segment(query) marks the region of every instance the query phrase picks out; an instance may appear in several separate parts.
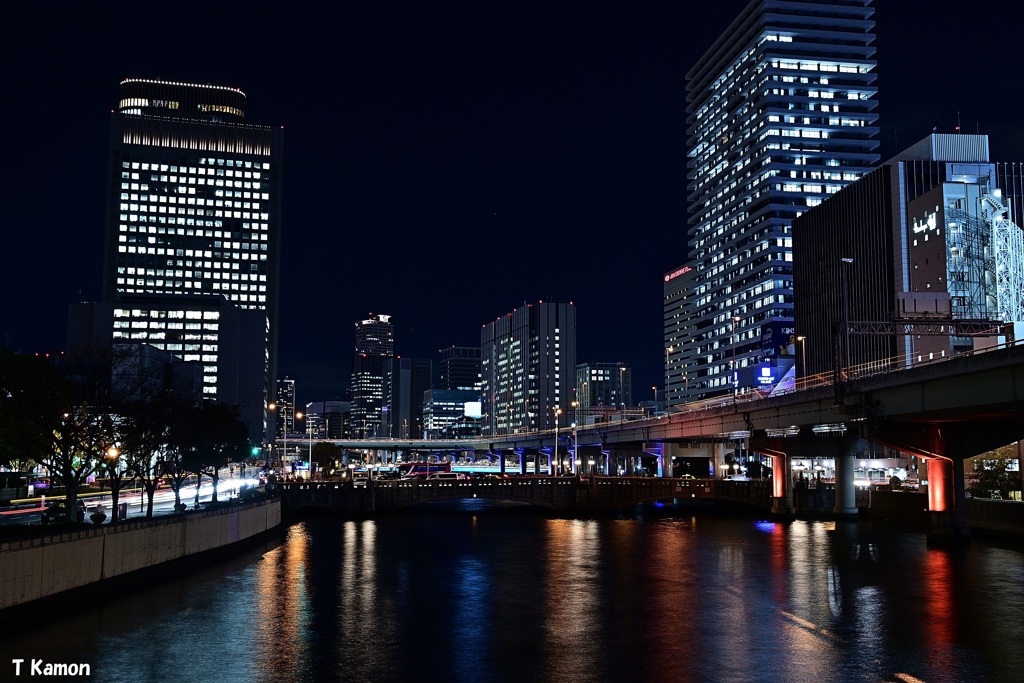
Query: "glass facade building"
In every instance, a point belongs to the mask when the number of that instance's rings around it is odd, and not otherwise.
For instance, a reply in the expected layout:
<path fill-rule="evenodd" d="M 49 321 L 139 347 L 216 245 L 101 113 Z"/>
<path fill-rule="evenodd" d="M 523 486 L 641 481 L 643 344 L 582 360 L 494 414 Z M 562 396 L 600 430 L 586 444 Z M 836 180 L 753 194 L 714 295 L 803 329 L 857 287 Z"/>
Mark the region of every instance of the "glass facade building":
<path fill-rule="evenodd" d="M 692 328 L 682 335 L 682 355 L 695 364 L 686 371 L 690 397 L 698 398 L 732 392 L 744 368 L 770 361 L 792 346 L 785 341 L 793 334 L 793 253 L 790 225 L 793 219 L 867 173 L 878 162 L 874 46 L 871 0 L 752 0 L 687 74 L 688 193 L 689 215 L 687 263 L 694 265 Z"/>

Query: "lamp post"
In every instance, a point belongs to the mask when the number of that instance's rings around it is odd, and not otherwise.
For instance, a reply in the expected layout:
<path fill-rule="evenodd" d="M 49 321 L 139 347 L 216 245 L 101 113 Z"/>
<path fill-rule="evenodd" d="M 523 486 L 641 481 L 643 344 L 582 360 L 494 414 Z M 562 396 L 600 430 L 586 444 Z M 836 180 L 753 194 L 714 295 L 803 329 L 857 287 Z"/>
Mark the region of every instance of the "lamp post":
<path fill-rule="evenodd" d="M 623 379 L 626 368 L 620 363 L 619 366 L 619 402 L 621 414 L 620 418 L 624 418 L 625 403 L 624 399 L 623 390 Z"/>
<path fill-rule="evenodd" d="M 736 325 L 740 320 L 740 316 L 732 316 L 732 332 L 731 336 L 732 346 L 732 357 L 731 372 L 732 376 L 730 379 L 733 385 L 734 400 L 738 391 L 738 368 L 736 364 L 736 348 L 737 344 L 736 335 Z"/>
<path fill-rule="evenodd" d="M 312 426 L 313 428 L 312 420 L 309 419 L 307 414 L 306 431 L 308 439 L 308 450 L 309 468 L 308 479 L 311 481 L 313 477 L 314 469 L 312 456 L 313 442 L 313 433 Z"/>
<path fill-rule="evenodd" d="M 841 268 L 842 282 L 844 337 L 844 361 L 847 375 L 849 377 L 850 367 L 849 328 L 848 282 L 847 270 L 854 261 L 854 258 L 844 257 L 841 260 L 842 264 Z"/>
<path fill-rule="evenodd" d="M 672 345 L 665 348 L 665 383 L 664 396 L 666 400 L 666 412 L 669 411 L 670 383 L 670 355 L 674 348 Z M 654 398 L 657 404 L 657 397 Z"/>
<path fill-rule="evenodd" d="M 572 451 L 573 473 L 577 477 L 579 474 L 579 469 L 580 461 L 578 455 L 577 427 L 575 422 L 571 423 L 572 435 Z"/>
<path fill-rule="evenodd" d="M 304 414 L 301 412 L 296 412 L 293 416 L 293 428 L 294 426 L 294 420 L 298 419 L 299 420 L 303 419 Z M 301 452 L 299 450 L 300 446 L 297 446 L 297 453 Z"/>
<path fill-rule="evenodd" d="M 561 466 L 558 454 L 558 443 L 559 417 L 561 413 L 561 409 L 557 407 L 553 409 L 554 415 L 554 422 L 555 426 L 554 433 L 554 445 L 552 453 L 551 467 L 549 469 L 549 475 L 554 477 L 555 473 L 554 471 Z"/>
<path fill-rule="evenodd" d="M 116 445 L 112 445 L 108 449 L 106 453 L 105 459 L 109 477 L 109 482 L 111 489 L 111 525 L 117 521 L 118 507 L 116 493 L 120 491 L 119 463 L 120 452 Z M 103 514 L 101 506 L 97 506 L 92 514 L 98 516 Z M 102 522 L 103 517 L 98 517 L 99 521 L 93 520 L 97 524 Z M 115 493 L 115 484 L 118 490 Z"/>
<path fill-rule="evenodd" d="M 278 410 L 278 404 L 274 403 L 266 403 L 266 410 L 270 411 L 274 411 Z M 285 437 L 285 444 L 288 445 L 288 431 L 287 427 L 283 430 Z M 283 456 L 278 456 L 278 465 L 284 467 Z M 271 451 L 270 455 L 273 455 L 273 452 Z M 274 418 L 274 422 L 276 422 L 276 418 Z"/>
<path fill-rule="evenodd" d="M 801 377 L 807 377 L 806 361 L 805 344 L 806 336 L 797 336 L 796 339 L 799 344 L 801 348 Z"/>

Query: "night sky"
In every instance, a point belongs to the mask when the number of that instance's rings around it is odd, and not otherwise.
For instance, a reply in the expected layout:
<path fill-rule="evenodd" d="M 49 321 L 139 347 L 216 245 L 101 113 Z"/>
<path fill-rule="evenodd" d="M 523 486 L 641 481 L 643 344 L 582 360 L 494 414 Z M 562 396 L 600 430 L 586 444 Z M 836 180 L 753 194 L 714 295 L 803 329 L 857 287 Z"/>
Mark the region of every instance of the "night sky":
<path fill-rule="evenodd" d="M 747 0 L 631 2 L 493 1 L 266 3 L 185 0 L 173 3 L 22 3 L 3 40 L 4 130 L 1 344 L 25 353 L 61 350 L 65 346 L 67 305 L 99 297 L 101 278 L 109 117 L 121 78 L 136 77 L 236 86 L 248 95 L 247 122 L 285 127 L 285 161 L 279 374 L 296 378 L 299 403 L 336 397 L 347 384 L 355 323 L 372 312 L 392 315 L 397 354 L 436 360 L 439 348 L 479 344 L 480 327 L 528 301 L 574 301 L 578 309 L 578 362 L 624 362 L 634 366 L 634 400 L 654 398 L 649 386 L 663 384 L 662 275 L 686 259 L 686 74 Z M 875 15 L 882 159 L 938 130 L 953 133 L 959 117 L 964 132 L 989 133 L 993 160 L 1024 162 L 1017 21 L 970 3 L 877 0 Z"/>

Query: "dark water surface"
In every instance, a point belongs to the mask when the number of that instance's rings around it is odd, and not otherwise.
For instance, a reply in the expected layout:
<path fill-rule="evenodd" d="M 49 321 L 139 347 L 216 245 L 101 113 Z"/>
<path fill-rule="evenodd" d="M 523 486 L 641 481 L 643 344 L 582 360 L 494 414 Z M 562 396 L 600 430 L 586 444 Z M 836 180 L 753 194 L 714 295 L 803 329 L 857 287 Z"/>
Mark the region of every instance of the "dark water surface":
<path fill-rule="evenodd" d="M 704 516 L 667 508 L 639 508 L 619 519 L 573 520 L 550 518 L 531 508 L 505 507 L 482 501 L 464 501 L 364 522 L 317 517 L 287 528 L 279 541 L 117 599 L 105 599 L 43 626 L 2 625 L 0 681 L 29 680 L 13 676 L 12 657 L 91 665 L 90 681 L 312 683 L 336 681 L 519 681 L 524 682 L 827 681 L 1024 681 L 1024 556 L 1018 546 L 974 539 L 968 548 L 929 548 L 921 534 L 867 522 L 765 522 L 746 517 Z"/>

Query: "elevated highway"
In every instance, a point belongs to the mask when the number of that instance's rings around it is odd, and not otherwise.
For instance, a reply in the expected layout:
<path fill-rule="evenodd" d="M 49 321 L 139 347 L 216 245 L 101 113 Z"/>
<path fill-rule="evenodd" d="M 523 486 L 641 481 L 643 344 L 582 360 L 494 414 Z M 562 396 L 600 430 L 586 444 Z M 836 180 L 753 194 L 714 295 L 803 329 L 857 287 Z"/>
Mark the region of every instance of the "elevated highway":
<path fill-rule="evenodd" d="M 828 455 L 836 459 L 836 515 L 856 515 L 853 479 L 854 461 L 871 440 L 929 460 L 929 501 L 934 537 L 956 537 L 967 533 L 963 472 L 965 459 L 1024 438 L 1024 344 L 1018 344 L 905 369 L 876 364 L 849 374 L 850 378 L 837 386 L 830 378 L 810 378 L 788 393 L 772 396 L 741 394 L 673 407 L 672 414 L 642 420 L 604 423 L 560 430 L 556 452 L 554 430 L 525 434 L 498 435 L 450 441 L 377 439 L 332 441 L 342 447 L 354 449 L 484 453 L 505 464 L 504 454 L 516 453 L 523 473 L 527 455 L 533 452 L 536 469 L 543 458 L 549 463 L 589 450 L 605 456 L 603 472 L 615 473 L 606 463 L 617 458 L 646 454 L 663 459 L 667 444 L 710 451 L 730 442 L 771 458 L 773 473 L 771 497 L 773 511 L 785 515 L 793 510 L 789 460 L 807 454 Z M 661 460 L 658 472 L 668 473 Z"/>

